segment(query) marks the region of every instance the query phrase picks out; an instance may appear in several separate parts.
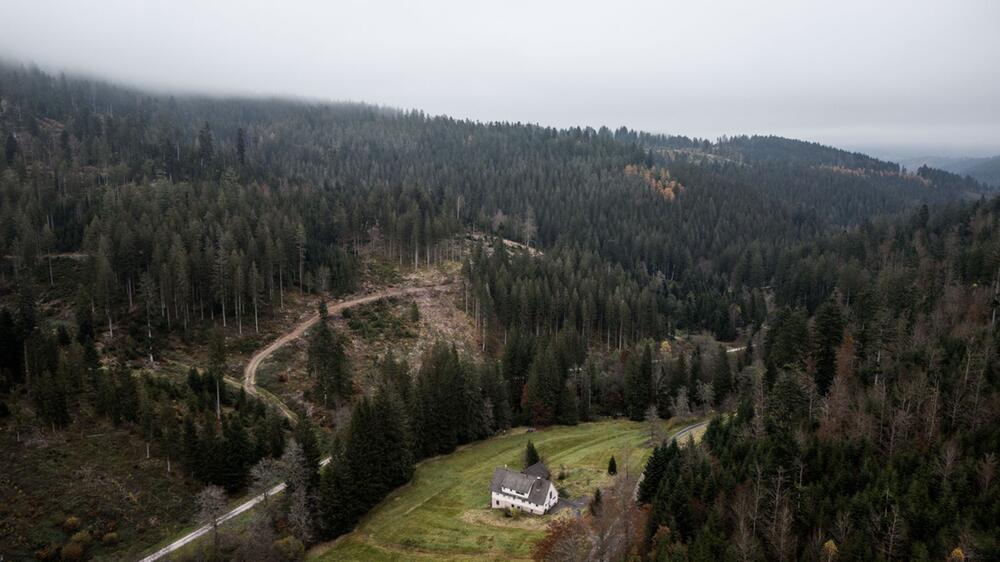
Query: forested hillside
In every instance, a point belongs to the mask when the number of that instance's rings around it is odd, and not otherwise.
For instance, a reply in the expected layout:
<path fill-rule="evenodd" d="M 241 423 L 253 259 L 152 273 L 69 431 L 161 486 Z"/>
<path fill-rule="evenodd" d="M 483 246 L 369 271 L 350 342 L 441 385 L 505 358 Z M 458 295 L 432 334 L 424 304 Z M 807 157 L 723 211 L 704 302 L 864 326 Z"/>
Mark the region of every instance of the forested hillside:
<path fill-rule="evenodd" d="M 640 135 L 626 130 L 554 129 L 507 123 L 483 124 L 363 106 L 156 96 L 93 81 L 47 75 L 35 70 L 5 66 L 0 73 L 0 131 L 5 139 L 1 251 L 11 257 L 2 269 L 11 275 L 58 251 L 90 254 L 91 294 L 81 295 L 110 333 L 121 310 L 146 294 L 173 329 L 184 329 L 192 317 L 219 316 L 239 323 L 279 302 L 287 288 L 350 290 L 356 277 L 358 248 L 367 247 L 402 263 L 431 263 L 450 253 L 449 239 L 463 229 L 474 228 L 546 248 L 546 269 L 577 260 L 599 260 L 612 266 L 577 273 L 614 276 L 613 293 L 579 295 L 595 302 L 585 319 L 575 302 L 577 323 L 588 320 L 604 335 L 621 333 L 623 341 L 666 334 L 673 326 L 708 327 L 727 339 L 753 320 L 732 311 L 751 309 L 752 289 L 769 284 L 780 250 L 844 224 L 856 224 L 878 214 L 899 212 L 920 203 L 960 200 L 985 188 L 942 172 L 900 177 L 897 166 L 811 144 L 781 139 L 731 139 L 713 143 Z M 642 323 L 634 316 L 641 303 L 655 302 L 655 321 Z M 565 312 L 551 311 L 557 326 L 567 321 Z M 610 285 L 596 277 L 589 285 Z"/>
<path fill-rule="evenodd" d="M 711 424 L 701 450 L 662 447 L 647 466 L 643 500 L 652 504 L 645 542 L 655 560 L 806 560 L 839 558 L 857 560 L 990 560 L 1000 555 L 996 522 L 1000 516 L 1000 490 L 995 481 L 1000 440 L 996 317 L 1000 238 L 1000 203 L 994 200 L 957 211 L 930 213 L 923 209 L 904 222 L 884 222 L 809 245 L 787 255 L 786 270 L 778 275 L 776 293 L 783 306 L 772 316 L 757 359 L 738 379 L 740 404 L 735 414 Z"/>
<path fill-rule="evenodd" d="M 994 186 L 1000 185 L 1000 155 L 988 158 L 978 159 L 969 165 L 954 170 L 954 173 L 958 173 L 964 175 L 968 175 L 986 184 Z"/>
<path fill-rule="evenodd" d="M 912 172 L 865 155 L 780 137 L 734 137 L 711 141 L 604 128 L 558 129 L 518 123 L 482 123 L 362 105 L 164 95 L 4 65 L 0 76 L 0 416 L 21 447 L 21 428 L 57 434 L 76 423 L 123 427 L 153 443 L 194 481 L 239 493 L 287 480 L 289 498 L 264 526 L 286 538 L 230 551 L 278 557 L 277 542 L 292 537 L 295 547 L 348 532 L 367 510 L 412 476 L 414 463 L 520 424 L 544 427 L 623 415 L 635 421 L 718 414 L 701 447 L 657 447 L 638 495 L 650 508 L 628 512 L 647 523 L 629 549 L 657 560 L 941 559 L 955 552 L 996 557 L 998 411 L 995 313 L 1000 264 L 1000 205 L 982 183 L 929 167 Z M 461 309 L 470 316 L 481 357 L 465 357 L 443 342 L 428 349 L 414 368 L 394 356 L 382 357 L 364 388 L 346 357 L 343 336 L 329 327 L 324 300 L 371 289 L 369 269 L 415 270 L 446 263 L 461 274 Z M 251 334 L 305 294 L 323 305 L 307 345 L 303 410 L 285 421 L 254 396 L 227 388 L 226 336 Z M 182 381 L 159 380 L 128 367 L 160 361 L 170 339 L 201 350 Z M 309 418 L 330 412 L 330 442 L 318 438 Z M 332 462 L 319 476 L 319 460 L 329 452 Z"/>
<path fill-rule="evenodd" d="M 941 157 L 928 156 L 905 159 L 907 167 L 918 168 L 925 165 L 937 168 L 962 176 L 970 176 L 987 185 L 1000 186 L 1000 156 L 984 157 Z"/>

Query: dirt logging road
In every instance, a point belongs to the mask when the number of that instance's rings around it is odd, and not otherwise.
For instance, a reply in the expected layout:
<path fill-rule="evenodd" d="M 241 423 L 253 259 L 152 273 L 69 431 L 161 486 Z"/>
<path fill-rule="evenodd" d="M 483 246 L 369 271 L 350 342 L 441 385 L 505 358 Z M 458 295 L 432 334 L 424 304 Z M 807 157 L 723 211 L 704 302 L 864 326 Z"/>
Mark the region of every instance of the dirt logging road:
<path fill-rule="evenodd" d="M 256 378 L 257 372 L 265 360 L 285 345 L 303 336 L 313 325 L 319 321 L 319 312 L 313 314 L 298 324 L 294 329 L 278 338 L 270 344 L 255 353 L 250 359 L 244 369 L 243 386 L 248 394 L 265 399 L 281 410 L 283 415 L 294 423 L 297 419 L 295 413 L 285 404 L 275 397 L 269 395 L 261 396 L 256 385 Z M 326 307 L 329 315 L 339 314 L 345 309 L 369 303 L 388 298 L 414 295 L 445 290 L 449 284 L 428 286 L 388 289 L 369 294 L 331 303 Z"/>
<path fill-rule="evenodd" d="M 291 330 L 254 354 L 244 369 L 243 387 L 247 393 L 257 396 L 273 404 L 294 424 L 297 420 L 295 413 L 277 397 L 269 393 L 260 394 L 256 386 L 256 375 L 259 368 L 267 358 L 285 345 L 303 336 L 319 319 L 319 313 L 314 313 L 299 323 Z M 439 292 L 448 289 L 449 283 L 439 285 L 389 289 L 329 304 L 327 310 L 330 315 L 338 314 L 348 308 L 369 303 L 388 298 Z M 201 537 L 211 532 L 212 526 L 210 522 L 197 528 L 158 550 L 140 559 L 140 562 L 153 562 L 164 558 Z M 252 497 L 217 519 L 218 525 L 252 509 L 272 495 L 280 493 L 285 490 L 285 483 L 279 483 L 263 494 Z M 708 423 L 704 421 L 683 428 L 674 435 L 672 439 L 680 439 Z M 330 463 L 330 456 L 320 460 L 321 467 Z"/>
<path fill-rule="evenodd" d="M 294 328 L 254 354 L 244 369 L 243 387 L 247 393 L 262 398 L 275 406 L 294 424 L 298 418 L 293 411 L 278 398 L 270 394 L 260 395 L 255 383 L 257 371 L 264 361 L 283 346 L 303 336 L 320 319 L 317 311 L 298 324 Z M 448 288 L 448 284 L 441 285 L 388 289 L 369 294 L 331 303 L 327 307 L 328 314 L 335 315 L 348 308 L 377 301 L 381 299 L 438 292 Z M 141 559 L 140 562 L 153 562 L 167 556 L 210 532 L 213 525 L 205 524 L 167 545 Z M 280 493 L 285 490 L 285 483 L 279 483 L 265 493 L 258 495 L 244 502 L 218 519 L 217 524 L 225 522 L 255 507 L 269 496 Z M 320 462 L 321 467 L 330 463 L 330 457 L 324 457 Z"/>

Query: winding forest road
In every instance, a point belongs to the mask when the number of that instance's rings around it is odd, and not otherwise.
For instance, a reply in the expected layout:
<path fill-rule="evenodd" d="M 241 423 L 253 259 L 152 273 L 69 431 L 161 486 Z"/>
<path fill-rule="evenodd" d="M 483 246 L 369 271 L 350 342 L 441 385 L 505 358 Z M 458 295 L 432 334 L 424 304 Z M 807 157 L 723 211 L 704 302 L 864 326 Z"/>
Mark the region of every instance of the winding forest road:
<path fill-rule="evenodd" d="M 265 360 L 283 346 L 303 336 L 307 330 L 319 320 L 319 314 L 315 313 L 299 323 L 294 328 L 254 354 L 244 369 L 243 387 L 248 393 L 266 400 L 276 406 L 294 424 L 297 420 L 295 413 L 277 397 L 269 393 L 263 395 L 259 394 L 256 384 L 256 373 Z M 387 298 L 412 295 L 443 290 L 448 287 L 447 283 L 440 285 L 390 289 L 329 304 L 327 310 L 330 315 L 339 314 L 345 309 Z M 205 524 L 143 558 L 138 562 L 153 562 L 161 559 L 211 532 L 212 524 Z M 286 487 L 285 483 L 279 483 L 266 492 L 248 499 L 219 518 L 217 524 L 219 525 L 250 510 L 271 496 L 282 492 Z M 707 424 L 706 420 L 686 427 L 674 434 L 673 439 L 679 439 Z M 321 467 L 330 463 L 330 456 L 320 460 Z"/>
<path fill-rule="evenodd" d="M 243 386 L 247 393 L 257 397 L 266 399 L 278 408 L 284 416 L 294 423 L 297 419 L 295 413 L 284 403 L 269 393 L 265 395 L 261 395 L 256 385 L 256 378 L 257 372 L 265 360 L 282 347 L 299 338 L 320 319 L 318 312 L 313 314 L 298 324 L 293 330 L 279 337 L 269 345 L 256 352 L 250 359 L 244 369 Z M 389 289 L 328 304 L 327 311 L 329 315 L 339 314 L 345 309 L 391 297 L 409 296 L 429 292 L 444 290 L 449 284 Z"/>
<path fill-rule="evenodd" d="M 295 423 L 298 419 L 294 412 L 277 397 L 269 393 L 262 395 L 256 386 L 256 374 L 263 362 L 280 348 L 301 337 L 319 320 L 318 311 L 302 321 L 291 330 L 254 354 L 244 368 L 243 387 L 247 393 L 266 400 L 279 409 L 286 418 Z M 442 290 L 448 287 L 447 283 L 439 285 L 389 289 L 329 304 L 327 310 L 330 315 L 339 314 L 345 309 L 391 297 L 407 296 Z M 212 524 L 205 524 L 190 532 L 153 553 L 141 558 L 139 562 L 151 562 L 161 559 L 212 531 Z M 283 492 L 287 484 L 279 483 L 266 492 L 249 499 L 219 518 L 217 524 L 221 524 L 250 510 L 270 496 Z M 330 456 L 320 460 L 320 467 L 326 466 L 330 461 Z"/>

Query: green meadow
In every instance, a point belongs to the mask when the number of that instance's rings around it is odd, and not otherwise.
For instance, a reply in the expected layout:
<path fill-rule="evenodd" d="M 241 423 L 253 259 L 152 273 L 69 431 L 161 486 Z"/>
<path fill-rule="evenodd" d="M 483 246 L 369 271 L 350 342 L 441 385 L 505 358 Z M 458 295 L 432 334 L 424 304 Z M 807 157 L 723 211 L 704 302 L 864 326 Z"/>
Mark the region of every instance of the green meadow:
<path fill-rule="evenodd" d="M 521 428 L 492 439 L 467 445 L 448 455 L 426 460 L 418 465 L 412 482 L 396 491 L 365 517 L 354 532 L 314 548 L 310 553 L 309 560 L 506 560 L 529 559 L 532 546 L 543 534 L 546 525 L 555 515 L 508 517 L 501 512 L 489 509 L 489 484 L 494 468 L 506 465 L 519 469 L 526 442 L 532 440 L 552 473 L 553 481 L 568 496 L 574 498 L 592 494 L 597 487 L 608 486 L 611 477 L 607 473 L 608 460 L 614 454 L 620 475 L 639 473 L 651 451 L 649 429 L 645 423 L 616 420 L 587 423 L 571 427 L 554 427 L 530 433 Z M 663 423 L 665 431 L 673 432 L 690 423 L 672 420 Z"/>

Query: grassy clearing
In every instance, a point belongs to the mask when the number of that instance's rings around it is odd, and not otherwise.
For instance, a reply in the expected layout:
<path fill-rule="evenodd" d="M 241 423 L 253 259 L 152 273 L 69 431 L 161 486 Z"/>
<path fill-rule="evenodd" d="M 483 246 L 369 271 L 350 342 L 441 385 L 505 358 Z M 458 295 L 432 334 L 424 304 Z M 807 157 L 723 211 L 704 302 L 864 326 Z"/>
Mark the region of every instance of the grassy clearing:
<path fill-rule="evenodd" d="M 595 488 L 606 486 L 611 478 L 605 472 L 612 453 L 616 458 L 620 474 L 639 472 L 650 451 L 648 427 L 641 423 L 616 420 L 583 424 L 573 427 L 556 427 L 528 434 L 522 428 L 500 437 L 465 446 L 453 454 L 428 460 L 420 464 L 411 483 L 392 494 L 365 518 L 355 532 L 313 549 L 310 560 L 500 560 L 527 559 L 534 542 L 542 536 L 545 525 L 553 516 L 510 519 L 489 508 L 489 482 L 495 466 L 519 467 L 526 442 L 532 439 L 555 477 L 564 466 L 568 476 L 555 482 L 573 497 L 592 494 Z M 685 423 L 672 420 L 664 423 L 671 434 Z"/>

